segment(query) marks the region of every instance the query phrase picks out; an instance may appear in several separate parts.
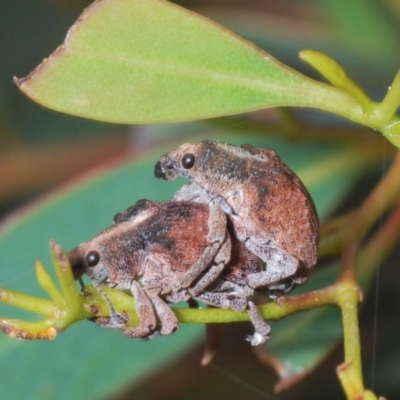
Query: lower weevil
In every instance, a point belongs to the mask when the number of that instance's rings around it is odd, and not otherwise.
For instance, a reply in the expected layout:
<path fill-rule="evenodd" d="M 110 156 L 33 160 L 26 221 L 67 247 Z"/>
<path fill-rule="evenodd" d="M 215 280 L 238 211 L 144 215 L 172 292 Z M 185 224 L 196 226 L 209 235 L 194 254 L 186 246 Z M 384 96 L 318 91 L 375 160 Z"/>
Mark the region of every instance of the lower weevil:
<path fill-rule="evenodd" d="M 248 298 L 254 291 L 246 282 L 246 276 L 262 271 L 259 259 L 253 254 L 229 232 L 225 214 L 217 207 L 213 209 L 205 204 L 184 201 L 160 202 L 142 200 L 124 212 L 114 216 L 114 225 L 87 242 L 81 244 L 70 252 L 69 256 L 76 278 L 83 273 L 88 275 L 101 291 L 101 284 L 123 290 L 129 290 L 133 294 L 140 321 L 139 327 L 128 327 L 116 316 L 110 301 L 111 320 L 98 319 L 98 323 L 104 326 L 120 328 L 124 334 L 130 337 L 150 337 L 156 334 L 167 335 L 177 330 L 179 326 L 177 318 L 167 303 L 195 299 L 216 307 L 229 308 L 238 311 L 247 311 L 255 329 L 255 335 L 249 339 L 252 345 L 263 344 L 269 336 L 270 328 L 260 315 L 257 308 Z M 197 274 L 188 287 L 181 287 L 182 277 L 194 266 Z M 160 323 L 158 327 L 157 317 Z"/>

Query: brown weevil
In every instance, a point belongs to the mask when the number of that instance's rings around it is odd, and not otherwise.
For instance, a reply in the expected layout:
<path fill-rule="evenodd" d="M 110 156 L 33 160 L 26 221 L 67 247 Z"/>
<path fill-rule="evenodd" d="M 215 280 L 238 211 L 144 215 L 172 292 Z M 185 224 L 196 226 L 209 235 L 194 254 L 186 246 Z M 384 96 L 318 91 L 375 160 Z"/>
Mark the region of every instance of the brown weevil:
<path fill-rule="evenodd" d="M 254 304 L 247 299 L 254 291 L 247 283 L 246 277 L 261 272 L 262 268 L 259 258 L 252 253 L 228 231 L 226 215 L 217 207 L 210 207 L 206 204 L 185 201 L 159 202 L 142 200 L 114 217 L 114 225 L 88 241 L 81 244 L 69 253 L 70 262 L 76 277 L 84 273 L 89 276 L 106 298 L 105 293 L 100 290 L 102 285 L 111 286 L 118 289 L 131 291 L 134 297 L 137 311 L 140 319 L 140 327 L 127 327 L 121 318 L 117 318 L 110 302 L 111 319 L 105 320 L 100 318 L 97 322 L 101 325 L 121 329 L 126 336 L 146 338 L 156 334 L 167 335 L 178 329 L 179 325 L 177 318 L 167 303 L 196 299 L 212 306 L 247 312 L 255 328 L 255 334 L 250 339 L 252 346 L 264 343 L 269 336 L 270 327 L 262 318 Z M 188 286 L 182 287 L 181 282 L 184 275 L 194 270 L 197 274 Z"/>
<path fill-rule="evenodd" d="M 201 202 L 207 203 L 212 207 L 218 205 L 227 215 L 233 227 L 234 235 L 254 254 L 266 263 L 263 271 L 247 275 L 247 284 L 253 288 L 268 288 L 271 299 L 289 290 L 295 285 L 306 282 L 310 269 L 316 264 L 319 226 L 316 210 L 307 190 L 298 177 L 280 159 L 274 150 L 267 148 L 259 148 L 249 145 L 235 146 L 219 142 L 206 140 L 192 144 L 184 144 L 162 156 L 155 166 L 155 177 L 171 180 L 179 176 L 188 178 L 192 184 L 185 185 L 175 196 L 174 200 Z M 183 280 L 182 287 L 190 286 L 196 273 L 189 270 Z"/>

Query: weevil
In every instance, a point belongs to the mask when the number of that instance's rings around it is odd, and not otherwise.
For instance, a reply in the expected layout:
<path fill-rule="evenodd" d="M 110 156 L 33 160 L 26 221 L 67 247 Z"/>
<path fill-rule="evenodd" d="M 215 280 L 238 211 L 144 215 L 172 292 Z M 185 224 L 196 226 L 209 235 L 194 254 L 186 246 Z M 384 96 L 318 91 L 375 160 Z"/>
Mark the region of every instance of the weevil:
<path fill-rule="evenodd" d="M 213 209 L 217 205 L 226 213 L 232 225 L 234 235 L 254 254 L 265 262 L 265 270 L 247 275 L 247 284 L 253 288 L 268 288 L 271 299 L 288 291 L 297 284 L 305 282 L 311 269 L 317 262 L 317 247 L 319 236 L 319 222 L 314 204 L 307 190 L 297 175 L 284 164 L 275 151 L 269 148 L 260 148 L 249 145 L 236 146 L 214 141 L 208 140 L 191 144 L 186 143 L 162 156 L 155 166 L 155 177 L 171 180 L 181 176 L 189 179 L 191 183 L 183 187 L 175 196 L 174 200 L 208 203 Z M 192 268 L 183 278 L 182 287 L 190 286 L 197 273 Z"/>
<path fill-rule="evenodd" d="M 185 201 L 159 202 L 141 200 L 124 212 L 116 215 L 112 226 L 90 240 L 81 244 L 68 254 L 76 278 L 86 273 L 102 294 L 101 287 L 103 285 L 130 291 L 133 295 L 140 322 L 139 327 L 127 327 L 122 318 L 117 318 L 111 304 L 111 319 L 98 319 L 97 324 L 121 329 L 124 334 L 130 337 L 148 338 L 157 334 L 168 335 L 177 330 L 179 326 L 177 318 L 167 303 L 195 299 L 216 307 L 230 308 L 236 311 L 247 311 L 256 333 L 248 339 L 253 346 L 264 343 L 269 336 L 270 327 L 262 318 L 253 302 L 249 300 L 254 290 L 246 283 L 246 276 L 261 271 L 260 259 L 252 253 L 230 233 L 225 214 L 217 207 L 212 208 L 205 204 Z M 182 277 L 194 267 L 198 274 L 188 287 L 181 287 Z"/>

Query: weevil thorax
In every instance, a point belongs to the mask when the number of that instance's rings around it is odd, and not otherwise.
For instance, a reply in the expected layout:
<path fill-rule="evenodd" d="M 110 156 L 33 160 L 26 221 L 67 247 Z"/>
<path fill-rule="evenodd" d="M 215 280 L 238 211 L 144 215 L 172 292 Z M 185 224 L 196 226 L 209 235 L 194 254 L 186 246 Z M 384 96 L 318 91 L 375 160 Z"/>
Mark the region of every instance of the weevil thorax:
<path fill-rule="evenodd" d="M 146 245 L 141 234 L 141 228 L 153 214 L 154 210 L 147 210 L 138 215 L 133 219 L 117 223 L 99 234 L 90 240 L 81 244 L 70 252 L 69 256 L 72 268 L 76 277 L 78 277 L 83 273 L 87 274 L 94 281 L 108 285 L 114 285 L 122 288 L 129 285 L 130 281 L 141 275 L 141 271 L 142 261 L 145 256 L 146 250 Z"/>

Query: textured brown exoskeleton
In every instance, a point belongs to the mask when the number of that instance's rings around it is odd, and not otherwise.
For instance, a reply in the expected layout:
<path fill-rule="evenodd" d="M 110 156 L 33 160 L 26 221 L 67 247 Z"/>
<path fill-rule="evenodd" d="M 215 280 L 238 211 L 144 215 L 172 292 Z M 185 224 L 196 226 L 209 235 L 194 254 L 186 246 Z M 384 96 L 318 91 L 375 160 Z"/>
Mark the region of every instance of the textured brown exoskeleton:
<path fill-rule="evenodd" d="M 156 334 L 167 335 L 175 331 L 179 325 L 175 315 L 166 303 L 196 299 L 219 308 L 229 308 L 239 311 L 247 311 L 255 328 L 255 335 L 249 339 L 253 345 L 264 343 L 269 336 L 270 328 L 260 315 L 256 307 L 248 298 L 254 290 L 246 284 L 246 276 L 261 271 L 262 266 L 259 259 L 234 237 L 229 233 L 225 214 L 217 208 L 212 208 L 205 204 L 182 201 L 166 202 L 156 202 L 141 200 L 135 205 L 114 217 L 114 225 L 87 242 L 81 244 L 68 254 L 76 277 L 86 273 L 109 303 L 111 312 L 111 319 L 98 319 L 96 322 L 104 326 L 120 328 L 124 334 L 130 337 L 150 337 Z M 110 302 L 101 289 L 101 284 L 132 292 L 140 320 L 140 327 L 126 327 L 123 321 L 117 317 Z M 184 289 L 180 284 L 182 277 L 194 266 L 198 273 L 195 279 Z M 161 323 L 157 328 L 156 316 Z"/>
<path fill-rule="evenodd" d="M 208 203 L 214 208 L 217 203 L 228 216 L 233 226 L 234 234 L 253 253 L 265 262 L 265 271 L 247 275 L 247 284 L 253 288 L 267 287 L 272 298 L 290 290 L 294 285 L 306 282 L 309 271 L 317 262 L 317 248 L 319 233 L 318 217 L 313 202 L 304 186 L 297 176 L 281 161 L 276 152 L 268 148 L 258 148 L 247 144 L 240 147 L 213 141 L 205 141 L 192 144 L 184 144 L 162 156 L 155 166 L 155 177 L 171 180 L 179 176 L 188 178 L 192 183 L 184 186 L 173 199 Z M 182 287 L 190 286 L 197 273 L 191 269 L 184 277 Z"/>

